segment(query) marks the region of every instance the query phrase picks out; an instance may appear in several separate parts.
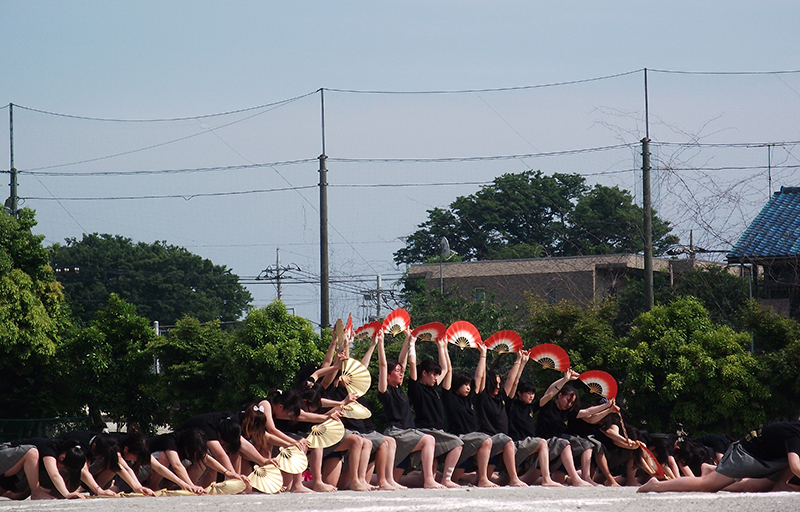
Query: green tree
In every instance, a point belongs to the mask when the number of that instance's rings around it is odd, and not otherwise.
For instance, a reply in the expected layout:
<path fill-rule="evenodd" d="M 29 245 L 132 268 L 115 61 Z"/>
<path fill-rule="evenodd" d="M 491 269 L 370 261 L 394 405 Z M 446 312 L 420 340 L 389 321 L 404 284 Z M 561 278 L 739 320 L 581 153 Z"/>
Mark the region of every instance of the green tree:
<path fill-rule="evenodd" d="M 206 412 L 218 410 L 226 410 L 237 405 L 229 402 L 229 388 L 231 384 L 228 373 L 233 364 L 233 335 L 221 329 L 219 321 L 203 323 L 191 317 L 185 317 L 165 336 L 157 337 L 152 346 L 160 368 L 157 388 L 158 400 L 165 408 L 167 424 L 177 425 L 189 417 Z"/>
<path fill-rule="evenodd" d="M 308 320 L 289 314 L 284 304 L 276 300 L 266 307 L 249 311 L 239 330 L 234 335 L 232 350 L 232 367 L 227 370 L 227 378 L 231 381 L 232 387 L 228 399 L 230 403 L 239 406 L 249 401 L 265 398 L 272 389 L 289 389 L 295 386 L 295 376 L 302 367 L 309 363 L 320 364 L 328 347 L 330 336 L 322 337 L 317 334 Z"/>
<path fill-rule="evenodd" d="M 643 209 L 634 203 L 630 193 L 615 186 L 609 187 L 598 184 L 579 198 L 569 219 L 570 225 L 565 238 L 561 253 L 567 255 L 638 253 L 644 251 L 643 232 Z M 678 237 L 668 234 L 670 230 L 669 223 L 662 220 L 653 212 L 653 251 L 656 255 L 665 253 L 668 247 L 678 242 Z"/>
<path fill-rule="evenodd" d="M 112 292 L 135 306 L 139 315 L 169 326 L 187 315 L 204 322 L 213 320 L 230 321 L 237 320 L 246 309 L 252 298 L 249 292 L 238 283 L 238 277 L 224 266 L 217 265 L 180 247 L 170 245 L 163 241 L 150 244 L 142 242 L 134 244 L 130 238 L 95 233 L 78 240 L 74 238 L 66 239 L 66 245 L 55 244 L 51 249 L 51 262 L 55 269 L 79 269 L 77 273 L 63 273 L 62 283 L 74 314 L 85 322 L 90 321 L 94 312 L 103 307 Z"/>
<path fill-rule="evenodd" d="M 639 423 L 650 431 L 674 431 L 681 425 L 693 436 L 708 432 L 723 432 L 736 435 L 755 425 L 765 421 L 767 404 L 771 396 L 769 389 L 758 379 L 759 367 L 757 360 L 743 348 L 749 344 L 749 335 L 734 332 L 731 328 L 712 323 L 706 310 L 696 298 L 687 297 L 677 299 L 665 306 L 657 306 L 637 318 L 629 336 L 621 341 L 620 346 L 613 357 L 626 365 L 620 384 L 620 396 L 622 404 Z"/>
<path fill-rule="evenodd" d="M 65 357 L 69 358 L 68 377 L 71 393 L 87 405 L 95 424 L 100 423 L 100 412 L 106 413 L 117 422 L 140 427 L 144 433 L 152 433 L 156 425 L 164 423 L 165 411 L 156 398 L 156 377 L 153 371 L 154 355 L 152 348 L 156 335 L 148 320 L 136 314 L 135 307 L 112 293 L 105 308 L 99 310 L 89 325 L 76 331 L 65 350 Z"/>
<path fill-rule="evenodd" d="M 62 290 L 48 264 L 47 250 L 42 246 L 43 236 L 32 234 L 31 230 L 36 224 L 34 210 L 22 209 L 17 218 L 4 213 L 0 214 L 0 310 L 0 389 L 4 390 L 0 399 L 0 417 L 13 418 L 39 418 L 54 415 L 66 406 L 58 401 L 58 376 L 49 370 L 62 343 L 62 335 L 68 323 Z"/>
<path fill-rule="evenodd" d="M 540 171 L 527 171 L 517 174 L 504 174 L 474 194 L 457 198 L 448 209 L 436 208 L 428 211 L 428 219 L 405 240 L 406 245 L 393 254 L 395 262 L 408 264 L 424 262 L 439 255 L 439 242 L 443 236 L 447 238 L 453 250 L 467 260 L 524 258 L 544 256 L 560 256 L 580 254 L 603 254 L 613 252 L 637 252 L 641 250 L 642 209 L 634 204 L 630 194 L 615 187 L 596 186 L 590 190 L 581 175 L 555 173 L 548 177 Z M 660 253 L 678 239 L 669 235 L 669 224 L 653 215 L 655 253 Z"/>

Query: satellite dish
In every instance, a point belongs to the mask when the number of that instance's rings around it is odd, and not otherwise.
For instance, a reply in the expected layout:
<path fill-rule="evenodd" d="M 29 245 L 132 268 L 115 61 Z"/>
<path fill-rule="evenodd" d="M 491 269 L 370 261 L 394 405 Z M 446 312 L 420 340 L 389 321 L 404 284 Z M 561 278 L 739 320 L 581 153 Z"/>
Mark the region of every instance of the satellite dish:
<path fill-rule="evenodd" d="M 451 254 L 451 250 L 449 244 L 449 243 L 446 237 L 442 237 L 440 244 L 441 252 L 444 259 L 448 259 L 449 258 Z"/>

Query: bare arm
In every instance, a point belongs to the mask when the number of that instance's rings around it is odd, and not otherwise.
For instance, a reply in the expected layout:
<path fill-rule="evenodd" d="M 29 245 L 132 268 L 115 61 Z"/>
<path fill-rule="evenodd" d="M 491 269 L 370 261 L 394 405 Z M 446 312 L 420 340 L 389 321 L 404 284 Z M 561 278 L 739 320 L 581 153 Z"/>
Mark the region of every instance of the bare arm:
<path fill-rule="evenodd" d="M 58 470 L 56 458 L 51 456 L 45 456 L 43 459 L 43 465 L 55 488 L 64 498 L 74 498 L 85 499 L 84 495 L 78 492 L 71 492 L 68 490 L 63 478 Z"/>
<path fill-rule="evenodd" d="M 449 356 L 447 352 L 446 344 L 444 340 L 437 340 L 438 353 L 439 357 L 439 363 L 442 369 L 442 371 L 436 379 L 436 384 L 441 384 L 447 375 L 451 373 L 451 369 L 449 367 Z"/>
<path fill-rule="evenodd" d="M 517 356 L 513 365 L 508 374 L 504 386 L 505 395 L 512 398 L 517 386 L 517 382 L 519 378 L 519 374 L 521 373 L 522 361 L 522 353 L 517 353 Z"/>
<path fill-rule="evenodd" d="M 613 405 L 611 401 L 595 406 L 580 410 L 577 415 L 577 418 L 584 419 L 588 417 L 592 417 L 598 415 L 606 410 L 610 410 Z M 600 417 L 594 421 L 588 421 L 591 423 L 595 423 L 601 419 Z"/>
<path fill-rule="evenodd" d="M 514 397 L 520 380 L 526 365 L 529 360 L 529 356 L 527 351 L 521 352 L 517 356 L 520 361 L 519 368 L 515 375 L 513 381 L 510 374 L 507 379 L 506 384 L 506 396 L 510 397 Z M 509 381 L 511 384 L 509 387 Z"/>
<path fill-rule="evenodd" d="M 373 338 L 364 356 L 361 361 L 362 365 L 368 368 L 374 351 L 377 344 L 377 339 Z"/>
<path fill-rule="evenodd" d="M 417 372 L 416 357 L 416 350 L 415 345 L 416 341 L 416 337 L 411 335 L 410 330 L 407 328 L 405 332 L 405 339 L 403 348 L 407 349 L 407 353 L 409 373 L 409 379 L 416 381 L 418 376 Z"/>
<path fill-rule="evenodd" d="M 475 371 L 474 379 L 475 381 L 475 394 L 478 394 L 484 391 L 485 387 L 486 364 L 487 352 L 487 348 L 483 344 L 479 344 L 478 347 L 480 354 L 479 361 Z"/>
<path fill-rule="evenodd" d="M 133 491 L 133 492 L 140 493 L 151 496 L 155 496 L 155 493 L 150 489 L 144 486 L 139 482 L 138 478 L 121 455 L 118 454 L 118 463 L 120 467 L 120 471 L 117 473 L 128 485 Z M 91 481 L 94 481 L 93 477 Z"/>
<path fill-rule="evenodd" d="M 554 397 L 558 394 L 565 384 L 572 380 L 575 380 L 581 375 L 569 368 L 562 378 L 552 383 L 548 388 L 545 393 L 540 399 L 540 407 L 546 404 Z"/>
<path fill-rule="evenodd" d="M 382 332 L 378 332 L 376 336 L 378 348 L 379 367 L 378 376 L 378 391 L 381 393 L 385 393 L 388 386 L 387 376 L 388 378 L 388 368 L 384 345 L 384 336 Z"/>
<path fill-rule="evenodd" d="M 450 390 L 452 386 L 453 371 L 451 359 L 449 353 L 446 342 L 445 343 L 443 339 L 442 342 L 444 345 L 444 352 L 446 360 L 447 366 L 447 371 L 442 382 L 442 387 L 446 390 Z"/>
<path fill-rule="evenodd" d="M 161 459 L 166 458 L 166 461 L 169 465 L 180 478 L 186 482 L 193 483 L 184 466 L 177 451 L 171 450 L 165 450 L 160 456 Z M 158 463 L 162 463 L 160 459 Z M 167 464 L 161 464 L 166 466 Z"/>
<path fill-rule="evenodd" d="M 188 478 L 188 473 L 186 480 L 178 476 L 167 467 L 159 462 L 156 458 L 151 455 L 150 462 L 152 470 L 164 478 L 176 484 L 184 490 L 187 490 L 196 494 L 203 494 L 204 490 L 203 488 L 193 484 Z"/>

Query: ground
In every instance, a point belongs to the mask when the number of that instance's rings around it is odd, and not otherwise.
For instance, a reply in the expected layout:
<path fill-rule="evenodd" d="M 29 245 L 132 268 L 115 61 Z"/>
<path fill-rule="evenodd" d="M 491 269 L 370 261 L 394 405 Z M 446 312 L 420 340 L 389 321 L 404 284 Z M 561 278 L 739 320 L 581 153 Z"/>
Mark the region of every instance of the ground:
<path fill-rule="evenodd" d="M 534 487 L 521 489 L 516 488 L 436 490 L 413 489 L 404 491 L 359 493 L 348 491 L 326 494 L 297 494 L 137 498 L 13 502 L 0 499 L 0 510 L 41 511 L 51 510 L 72 511 L 201 512 L 205 510 L 220 510 L 255 511 L 274 510 L 284 512 L 468 512 L 588 512 L 642 512 L 646 511 L 717 512 L 733 512 L 737 511 L 758 512 L 796 510 L 800 505 L 800 494 L 790 493 L 737 494 L 723 492 L 714 494 L 688 493 L 636 494 L 634 488 L 562 488 L 554 489 Z"/>

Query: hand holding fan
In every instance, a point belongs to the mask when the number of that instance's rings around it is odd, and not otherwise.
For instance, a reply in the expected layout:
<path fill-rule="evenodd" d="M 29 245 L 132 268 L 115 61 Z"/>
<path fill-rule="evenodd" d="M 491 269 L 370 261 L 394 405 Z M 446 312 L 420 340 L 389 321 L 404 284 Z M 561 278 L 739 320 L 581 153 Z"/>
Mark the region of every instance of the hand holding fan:
<path fill-rule="evenodd" d="M 517 353 L 523 348 L 523 342 L 521 336 L 513 330 L 504 330 L 496 333 L 489 337 L 484 343 L 487 349 L 494 350 L 501 354 L 511 352 Z"/>
<path fill-rule="evenodd" d="M 381 329 L 384 333 L 396 336 L 406 330 L 410 325 L 410 318 L 409 313 L 404 309 L 400 308 L 391 312 L 384 320 L 382 324 Z"/>
<path fill-rule="evenodd" d="M 447 327 L 442 323 L 435 322 L 431 323 L 428 323 L 418 327 L 412 331 L 412 336 L 416 337 L 417 341 L 430 341 L 435 342 L 444 338 Z"/>
<path fill-rule="evenodd" d="M 569 356 L 563 348 L 553 344 L 542 344 L 528 350 L 530 359 L 542 365 L 543 368 L 550 369 L 554 369 L 563 372 L 567 371 L 570 367 L 570 363 Z"/>
<path fill-rule="evenodd" d="M 380 321 L 376 321 L 364 325 L 355 330 L 355 335 L 357 339 L 362 338 L 374 338 L 376 334 L 380 329 L 382 325 Z"/>
<path fill-rule="evenodd" d="M 208 486 L 205 490 L 208 495 L 229 495 L 238 494 L 244 491 L 247 487 L 244 481 L 236 479 L 232 479 L 221 482 L 215 482 Z"/>
<path fill-rule="evenodd" d="M 591 370 L 582 373 L 579 378 L 582 382 L 584 382 L 592 393 L 598 394 L 610 400 L 616 398 L 618 387 L 614 378 L 606 372 L 597 370 Z"/>
<path fill-rule="evenodd" d="M 283 487 L 283 478 L 280 470 L 277 466 L 270 464 L 263 466 L 254 465 L 254 470 L 248 477 L 253 488 L 266 494 L 273 494 L 281 491 Z"/>
<path fill-rule="evenodd" d="M 366 407 L 358 402 L 352 402 L 341 406 L 342 416 L 346 418 L 353 419 L 366 419 L 372 417 L 371 411 Z"/>
<path fill-rule="evenodd" d="M 477 349 L 482 342 L 480 334 L 475 326 L 466 321 L 457 321 L 448 328 L 445 334 L 445 339 L 447 343 L 455 345 L 462 349 L 469 348 Z"/>

